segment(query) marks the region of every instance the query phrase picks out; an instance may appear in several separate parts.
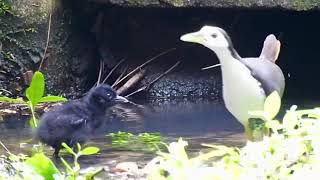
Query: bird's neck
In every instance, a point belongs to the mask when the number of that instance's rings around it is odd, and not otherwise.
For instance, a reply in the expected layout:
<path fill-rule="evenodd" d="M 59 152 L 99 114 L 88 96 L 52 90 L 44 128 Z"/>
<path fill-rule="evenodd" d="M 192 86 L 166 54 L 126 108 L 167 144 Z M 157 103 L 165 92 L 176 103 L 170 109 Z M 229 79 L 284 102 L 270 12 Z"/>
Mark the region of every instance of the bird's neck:
<path fill-rule="evenodd" d="M 100 104 L 101 103 L 97 103 L 95 100 L 88 98 L 84 101 L 90 112 L 92 112 L 92 114 L 103 114 L 106 108 L 105 106 Z"/>
<path fill-rule="evenodd" d="M 232 47 L 226 48 L 216 47 L 214 48 L 209 48 L 214 51 L 218 58 L 222 67 L 222 68 L 229 65 L 228 64 L 232 63 L 232 61 L 240 60 L 241 57 L 238 54 Z"/>

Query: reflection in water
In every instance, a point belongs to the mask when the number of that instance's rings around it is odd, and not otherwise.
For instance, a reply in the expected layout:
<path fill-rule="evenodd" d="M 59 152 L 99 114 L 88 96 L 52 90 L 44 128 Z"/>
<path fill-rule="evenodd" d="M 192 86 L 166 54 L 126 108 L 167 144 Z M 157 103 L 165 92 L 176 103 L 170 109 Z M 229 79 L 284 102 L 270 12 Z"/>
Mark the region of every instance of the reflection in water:
<path fill-rule="evenodd" d="M 244 141 L 241 125 L 227 112 L 222 103 L 205 101 L 198 102 L 184 101 L 179 102 L 165 103 L 159 105 L 155 105 L 144 103 L 143 108 L 128 104 L 124 105 L 118 105 L 107 111 L 107 115 L 110 122 L 104 122 L 96 131 L 93 137 L 89 143 L 91 145 L 97 146 L 101 148 L 101 154 L 91 157 L 83 158 L 82 162 L 85 166 L 100 163 L 100 165 L 110 162 L 110 160 L 125 161 L 141 161 L 150 159 L 153 155 L 147 155 L 142 153 L 134 152 L 120 151 L 105 146 L 110 143 L 104 135 L 109 132 L 128 131 L 135 133 L 144 132 L 160 132 L 164 137 L 170 141 L 174 141 L 179 137 L 184 137 L 189 143 L 189 150 L 196 151 L 202 148 L 199 143 L 217 143 L 231 145 L 242 145 Z M 29 154 L 28 151 L 32 145 L 26 145 L 27 147 L 20 148 L 18 143 L 26 142 L 32 138 L 32 133 L 27 124 L 19 124 L 18 126 L 10 125 L 10 127 L 1 127 L 0 136 L 2 141 L 12 152 L 17 153 L 23 152 Z M 4 153 L 2 148 L 0 152 Z M 4 122 L 1 126 L 5 126 Z M 52 152 L 47 153 L 52 155 Z"/>

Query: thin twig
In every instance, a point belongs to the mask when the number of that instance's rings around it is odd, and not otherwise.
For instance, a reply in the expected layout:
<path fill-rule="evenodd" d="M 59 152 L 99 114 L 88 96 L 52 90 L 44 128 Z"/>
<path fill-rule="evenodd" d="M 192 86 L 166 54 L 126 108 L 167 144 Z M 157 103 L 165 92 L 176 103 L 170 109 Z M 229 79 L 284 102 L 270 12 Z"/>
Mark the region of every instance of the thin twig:
<path fill-rule="evenodd" d="M 151 62 L 155 60 L 159 57 L 161 57 L 161 56 L 166 54 L 176 49 L 177 48 L 172 48 L 167 50 L 163 52 L 162 52 L 148 60 L 144 63 L 139 66 L 132 71 L 122 78 L 116 83 L 111 87 L 113 87 L 117 85 L 127 78 L 128 77 L 137 71 L 141 69 L 145 66 Z"/>
<path fill-rule="evenodd" d="M 172 70 L 180 64 L 180 61 L 177 62 L 171 67 L 166 71 L 160 75 L 148 84 L 133 92 L 125 96 L 127 98 L 137 93 L 147 89 L 157 81 L 163 77 L 164 76 L 171 72 Z"/>
<path fill-rule="evenodd" d="M 221 66 L 221 64 L 214 64 L 216 65 L 212 65 L 207 67 L 201 68 L 201 70 L 205 70 L 210 69 L 216 67 Z"/>
<path fill-rule="evenodd" d="M 13 95 L 13 93 L 5 89 L 0 89 L 0 91 L 6 92 L 7 93 L 11 95 Z"/>
<path fill-rule="evenodd" d="M 104 64 L 104 63 L 101 59 L 100 64 L 99 73 L 97 82 L 95 83 L 97 87 L 100 83 L 100 82 L 103 70 Z"/>
<path fill-rule="evenodd" d="M 120 64 L 126 60 L 126 58 L 121 59 L 114 67 L 113 67 L 109 73 L 104 79 L 102 82 L 103 85 L 105 82 L 117 68 Z"/>
<path fill-rule="evenodd" d="M 0 145 L 5 149 L 7 153 L 11 154 L 11 153 L 8 149 L 2 142 L 0 139 Z"/>
<path fill-rule="evenodd" d="M 44 61 L 46 57 L 47 52 L 49 44 L 50 36 L 51 28 L 52 14 L 50 11 L 49 16 L 48 28 L 47 35 L 47 39 L 45 49 L 43 56 L 43 57 L 39 66 L 38 70 L 40 71 L 43 65 Z"/>
<path fill-rule="evenodd" d="M 116 83 L 123 77 L 126 72 L 128 68 L 128 66 L 127 64 L 123 71 L 113 84 L 111 87 L 114 88 Z"/>
<path fill-rule="evenodd" d="M 147 70 L 142 70 L 140 71 L 134 75 L 127 81 L 126 82 L 125 84 L 118 89 L 117 90 L 117 94 L 121 95 L 127 92 L 130 87 L 134 86 L 137 82 L 143 78 L 146 71 Z"/>

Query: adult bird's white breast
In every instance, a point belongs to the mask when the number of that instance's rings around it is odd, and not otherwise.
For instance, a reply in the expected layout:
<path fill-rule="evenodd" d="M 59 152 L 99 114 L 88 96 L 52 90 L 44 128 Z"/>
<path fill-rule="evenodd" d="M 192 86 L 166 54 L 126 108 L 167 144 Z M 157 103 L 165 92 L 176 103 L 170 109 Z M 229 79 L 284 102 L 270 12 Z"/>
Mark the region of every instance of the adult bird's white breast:
<path fill-rule="evenodd" d="M 234 116 L 245 126 L 246 128 L 249 116 L 248 111 L 263 110 L 264 101 L 266 96 L 265 93 L 261 87 L 261 84 L 256 79 L 252 77 L 249 69 L 239 61 L 233 58 L 232 60 L 221 63 L 222 72 L 223 92 L 223 97 L 225 105 L 229 112 Z"/>

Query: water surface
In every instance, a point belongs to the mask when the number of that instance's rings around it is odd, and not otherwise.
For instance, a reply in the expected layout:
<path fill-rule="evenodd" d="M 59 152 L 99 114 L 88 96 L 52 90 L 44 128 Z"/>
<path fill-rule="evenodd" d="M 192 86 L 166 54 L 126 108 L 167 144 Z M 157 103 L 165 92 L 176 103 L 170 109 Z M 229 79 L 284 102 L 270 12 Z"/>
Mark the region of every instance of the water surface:
<path fill-rule="evenodd" d="M 106 121 L 113 120 L 101 126 L 95 135 L 87 144 L 97 146 L 102 150 L 98 155 L 82 158 L 81 163 L 83 167 L 92 166 L 109 165 L 112 163 L 127 161 L 134 161 L 143 164 L 151 159 L 154 155 L 141 152 L 125 151 L 110 147 L 110 141 L 104 135 L 110 132 L 127 131 L 134 133 L 145 132 L 159 132 L 168 142 L 175 141 L 181 137 L 189 142 L 188 152 L 195 152 L 205 149 L 200 143 L 222 144 L 232 146 L 240 146 L 244 145 L 245 141 L 241 126 L 225 108 L 222 102 L 203 100 L 200 101 L 182 100 L 180 101 L 158 103 L 158 104 L 144 102 L 142 106 L 130 105 L 124 105 L 116 107 L 108 112 L 106 117 Z M 24 119 L 28 117 L 20 118 L 23 120 L 17 120 L 13 117 L 0 124 L 1 129 L 0 134 L 1 141 L 6 145 L 8 149 L 14 153 L 21 153 L 30 154 L 30 150 L 35 141 L 29 142 L 32 137 L 32 131 Z M 304 105 L 299 107 L 304 108 L 313 107 L 318 103 L 304 103 Z M 292 101 L 285 101 L 284 109 L 289 107 L 293 104 Z M 47 147 L 46 152 L 51 155 L 53 150 Z M 4 149 L 0 147 L 0 154 L 5 153 Z M 113 115 L 109 115 L 111 111 Z"/>

